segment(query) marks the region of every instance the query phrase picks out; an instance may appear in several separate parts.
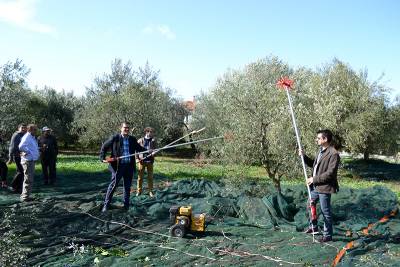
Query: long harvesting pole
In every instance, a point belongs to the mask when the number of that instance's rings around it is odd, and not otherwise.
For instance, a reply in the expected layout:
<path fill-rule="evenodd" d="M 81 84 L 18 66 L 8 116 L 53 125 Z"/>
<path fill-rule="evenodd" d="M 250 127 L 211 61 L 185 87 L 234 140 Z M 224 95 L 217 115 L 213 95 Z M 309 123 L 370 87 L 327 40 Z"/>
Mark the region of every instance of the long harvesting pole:
<path fill-rule="evenodd" d="M 157 153 L 163 149 L 166 149 L 170 147 L 174 144 L 188 136 L 192 134 L 196 134 L 201 132 L 206 129 L 205 128 L 205 127 L 202 128 L 198 130 L 194 130 L 187 134 L 177 139 L 161 148 L 155 152 L 149 155 L 142 159 L 145 160 L 151 156 L 152 154 L 153 156 Z"/>
<path fill-rule="evenodd" d="M 152 150 L 148 150 L 131 154 L 129 155 L 122 156 L 115 158 L 110 158 L 106 159 L 107 162 L 111 162 L 124 158 L 131 157 L 137 155 L 148 153 L 157 153 L 162 150 L 186 145 L 199 143 L 213 140 L 218 139 L 222 139 L 227 137 L 223 136 L 216 136 L 218 137 L 213 137 L 205 139 L 198 140 L 190 142 L 183 143 L 161 148 L 159 149 Z"/>
<path fill-rule="evenodd" d="M 297 144 L 300 150 L 301 149 L 302 149 L 300 136 L 299 133 L 297 125 L 293 107 L 291 97 L 288 89 L 292 89 L 293 81 L 285 77 L 279 80 L 277 84 L 279 87 L 285 90 L 287 95 L 292 121 L 296 136 Z M 303 170 L 303 172 L 305 180 L 308 193 L 309 203 L 311 203 L 311 193 L 309 185 L 307 183 L 307 179 L 308 177 L 303 153 L 300 154 Z M 314 236 L 315 235 L 314 231 L 314 227 L 311 227 L 313 232 L 312 234 L 313 238 L 313 241 L 315 241 Z"/>

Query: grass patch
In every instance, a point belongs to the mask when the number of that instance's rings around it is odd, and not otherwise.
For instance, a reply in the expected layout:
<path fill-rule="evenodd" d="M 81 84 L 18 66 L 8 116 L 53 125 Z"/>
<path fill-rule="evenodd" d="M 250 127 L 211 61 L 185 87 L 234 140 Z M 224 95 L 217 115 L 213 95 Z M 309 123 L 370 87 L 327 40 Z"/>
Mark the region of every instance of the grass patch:
<path fill-rule="evenodd" d="M 225 166 L 216 164 L 209 160 L 202 160 L 182 158 L 166 156 L 161 156 L 156 158 L 154 170 L 156 179 L 161 180 L 200 179 L 214 180 L 218 181 L 227 177 L 234 177 L 238 179 L 258 180 L 269 181 L 266 177 L 265 171 L 262 167 L 252 166 Z M 394 191 L 400 199 L 400 164 L 391 163 L 380 160 L 372 160 L 365 162 L 361 160 L 354 160 L 350 158 L 344 158 L 342 165 L 339 171 L 339 183 L 341 187 L 348 187 L 358 189 L 372 187 L 376 185 L 383 185 Z M 98 156 L 92 155 L 77 155 L 63 154 L 59 156 L 57 166 L 57 174 L 60 179 L 77 180 L 73 183 L 77 188 L 68 188 L 68 191 L 78 190 L 80 191 L 85 189 L 84 183 L 98 183 L 100 186 L 109 183 L 109 173 L 107 169 L 107 165 L 99 161 Z M 304 178 L 300 177 L 293 179 L 282 179 L 282 185 L 295 185 L 304 184 Z M 41 183 L 41 170 L 40 161 L 36 165 L 36 172 L 35 183 Z M 15 164 L 9 165 L 9 178 L 14 175 L 15 169 Z"/>

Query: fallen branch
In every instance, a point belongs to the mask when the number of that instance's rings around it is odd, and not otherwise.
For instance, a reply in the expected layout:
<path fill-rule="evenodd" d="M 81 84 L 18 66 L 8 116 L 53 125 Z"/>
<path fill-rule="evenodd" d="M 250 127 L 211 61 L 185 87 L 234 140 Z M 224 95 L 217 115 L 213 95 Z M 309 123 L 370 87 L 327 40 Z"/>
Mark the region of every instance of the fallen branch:
<path fill-rule="evenodd" d="M 142 233 L 150 234 L 170 238 L 170 236 L 156 232 L 154 232 L 146 230 L 138 229 L 126 224 L 120 222 L 114 221 L 108 221 L 97 217 L 89 213 L 83 212 L 71 212 L 74 213 L 79 213 L 84 214 L 94 219 L 101 221 L 105 223 L 109 223 L 118 225 L 123 226 L 135 231 Z"/>
<path fill-rule="evenodd" d="M 225 238 L 233 242 L 233 240 L 226 236 L 223 230 L 221 230 L 224 237 Z"/>

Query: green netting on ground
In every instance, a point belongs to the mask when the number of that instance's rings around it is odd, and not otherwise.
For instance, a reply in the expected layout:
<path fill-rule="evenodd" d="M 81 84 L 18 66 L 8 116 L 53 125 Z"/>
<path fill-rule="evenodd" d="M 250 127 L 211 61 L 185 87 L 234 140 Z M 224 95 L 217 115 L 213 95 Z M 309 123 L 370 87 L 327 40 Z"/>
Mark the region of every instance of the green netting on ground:
<path fill-rule="evenodd" d="M 332 198 L 335 241 L 327 244 L 314 243 L 312 237 L 301 232 L 307 225 L 306 201 L 308 192 L 301 186 L 284 188 L 281 196 L 272 188 L 256 183 L 243 184 L 239 187 L 200 180 L 184 180 L 172 183 L 159 182 L 156 197 L 152 199 L 145 195 L 131 198 L 132 208 L 127 212 L 122 209 L 121 187 L 114 198 L 112 210 L 102 215 L 100 209 L 108 181 L 103 177 L 81 177 L 68 180 L 60 180 L 59 186 L 54 188 L 35 188 L 37 201 L 19 204 L 18 196 L 2 191 L 0 196 L 3 242 L 12 235 L 14 242 L 9 242 L 9 246 L 16 246 L 27 255 L 26 266 L 203 266 L 330 266 L 338 253 L 348 242 L 354 241 L 354 247 L 347 251 L 338 266 L 379 266 L 383 264 L 394 267 L 400 263 L 400 219 L 397 214 L 380 223 L 375 223 L 398 208 L 396 194 L 382 186 L 362 190 L 355 190 L 344 188 Z M 173 205 L 192 205 L 195 213 L 207 212 L 207 228 L 205 235 L 190 235 L 182 239 L 169 237 L 169 208 Z M 361 231 L 371 224 L 367 235 Z"/>

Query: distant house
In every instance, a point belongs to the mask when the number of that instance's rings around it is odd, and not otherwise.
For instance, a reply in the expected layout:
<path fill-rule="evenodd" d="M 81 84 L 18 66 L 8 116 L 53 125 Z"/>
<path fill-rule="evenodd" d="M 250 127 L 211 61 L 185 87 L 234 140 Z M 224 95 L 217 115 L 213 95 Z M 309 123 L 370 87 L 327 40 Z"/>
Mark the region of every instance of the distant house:
<path fill-rule="evenodd" d="M 191 100 L 189 100 L 183 101 L 183 105 L 187 112 L 186 116 L 185 117 L 185 123 L 189 125 L 192 120 L 192 115 L 194 111 L 196 106 L 195 97 L 193 96 Z"/>

